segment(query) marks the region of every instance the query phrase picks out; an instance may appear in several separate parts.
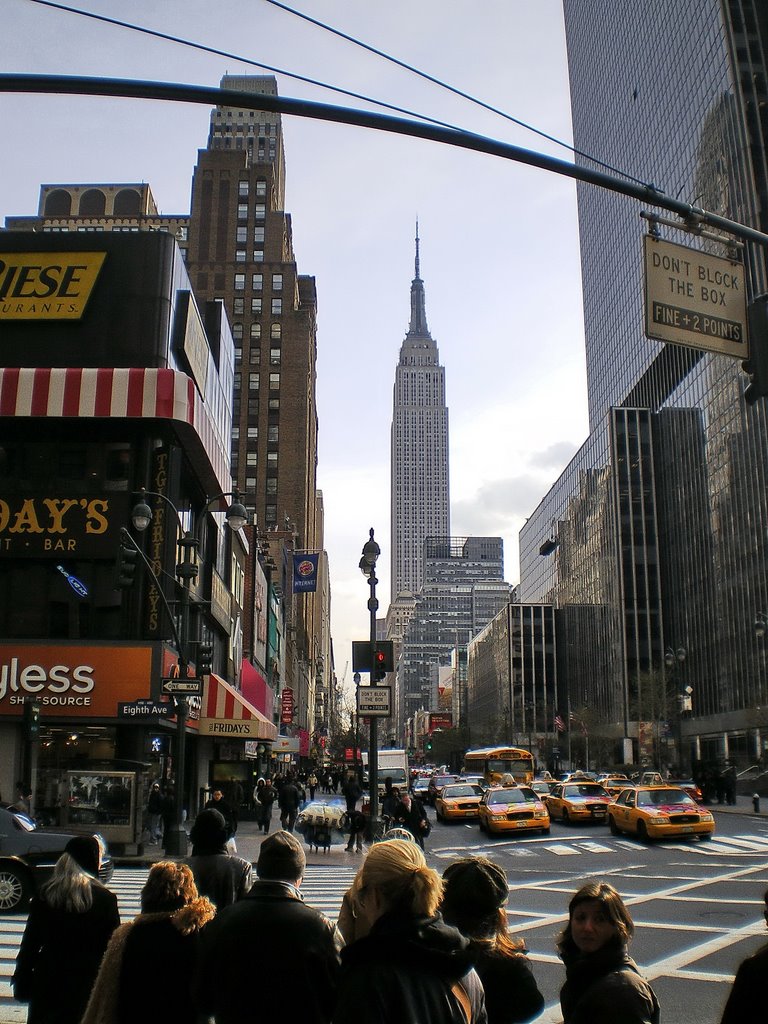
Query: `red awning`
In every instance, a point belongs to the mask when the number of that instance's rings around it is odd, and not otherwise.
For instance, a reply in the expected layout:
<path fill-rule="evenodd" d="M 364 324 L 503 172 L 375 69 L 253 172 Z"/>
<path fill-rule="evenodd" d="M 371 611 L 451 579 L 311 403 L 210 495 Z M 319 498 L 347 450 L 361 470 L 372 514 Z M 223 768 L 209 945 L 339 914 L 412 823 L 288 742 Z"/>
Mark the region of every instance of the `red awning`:
<path fill-rule="evenodd" d="M 221 738 L 273 741 L 277 735 L 277 728 L 226 681 L 213 674 L 208 677 L 205 685 L 199 723 L 199 734 L 214 736 Z"/>

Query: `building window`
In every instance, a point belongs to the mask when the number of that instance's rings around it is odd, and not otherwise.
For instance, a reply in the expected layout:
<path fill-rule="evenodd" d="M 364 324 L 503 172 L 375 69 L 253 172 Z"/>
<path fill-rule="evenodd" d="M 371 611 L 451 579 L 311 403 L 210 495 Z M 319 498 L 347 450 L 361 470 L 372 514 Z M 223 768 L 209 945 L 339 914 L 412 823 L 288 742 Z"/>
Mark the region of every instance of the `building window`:
<path fill-rule="evenodd" d="M 256 480 L 255 476 L 253 477 L 246 477 L 246 489 L 248 492 L 252 492 L 256 490 Z"/>
<path fill-rule="evenodd" d="M 262 310 L 262 297 L 251 298 L 251 314 L 261 314 Z"/>
<path fill-rule="evenodd" d="M 270 336 L 272 340 L 277 340 L 281 339 L 281 330 L 282 332 L 281 324 L 277 323 L 272 323 L 270 331 Z"/>
<path fill-rule="evenodd" d="M 237 249 L 235 253 L 235 261 L 241 263 L 246 263 L 246 249 Z"/>
<path fill-rule="evenodd" d="M 281 362 L 281 348 L 271 348 L 270 351 L 270 365 L 275 366 L 279 366 Z"/>
<path fill-rule="evenodd" d="M 261 337 L 261 324 L 257 323 L 252 323 L 250 327 L 250 336 L 252 340 L 259 340 Z"/>
<path fill-rule="evenodd" d="M 259 372 L 249 372 L 249 390 L 258 390 L 260 386 L 260 376 Z"/>
<path fill-rule="evenodd" d="M 241 383 L 241 372 L 234 372 L 234 379 L 233 384 L 235 390 L 239 390 Z"/>
<path fill-rule="evenodd" d="M 232 326 L 232 332 L 233 340 L 238 341 L 242 341 L 243 335 L 243 323 L 234 323 Z"/>
<path fill-rule="evenodd" d="M 236 366 L 240 364 L 242 360 L 242 347 L 237 345 L 236 345 L 234 350 L 235 362 Z"/>
<path fill-rule="evenodd" d="M 280 406 L 280 401 L 279 397 L 270 397 L 268 403 L 268 408 L 269 412 L 279 412 Z"/>
<path fill-rule="evenodd" d="M 261 355 L 261 351 L 259 347 L 255 347 L 250 349 L 249 356 L 249 360 L 251 365 L 257 365 L 260 363 Z"/>
<path fill-rule="evenodd" d="M 248 203 L 239 203 L 237 210 L 237 217 L 239 221 L 246 221 L 248 218 Z"/>
<path fill-rule="evenodd" d="M 240 180 L 238 186 L 238 193 L 239 197 L 243 198 L 247 198 L 249 193 L 249 182 L 246 180 Z"/>
<path fill-rule="evenodd" d="M 243 244 L 247 243 L 247 227 L 243 226 L 238 226 L 236 229 L 236 242 L 239 244 Z"/>
<path fill-rule="evenodd" d="M 263 274 L 259 273 L 253 273 L 252 276 L 252 290 L 255 292 L 261 292 L 263 288 Z"/>
<path fill-rule="evenodd" d="M 266 205 L 262 203 L 257 203 L 254 207 L 254 216 L 255 220 L 259 221 L 263 221 L 265 219 L 266 211 Z"/>
<path fill-rule="evenodd" d="M 258 454 L 254 452 L 246 452 L 246 465 L 249 467 L 256 467 L 258 464 Z"/>
<path fill-rule="evenodd" d="M 280 384 L 280 373 L 270 373 L 269 378 L 269 386 L 270 390 L 279 390 Z"/>
<path fill-rule="evenodd" d="M 244 291 L 245 287 L 245 274 L 241 273 L 234 274 L 234 287 L 235 291 Z"/>
<path fill-rule="evenodd" d="M 265 521 L 268 523 L 275 523 L 277 519 L 277 506 L 274 504 L 267 504 L 265 507 Z"/>
<path fill-rule="evenodd" d="M 244 297 L 238 297 L 233 300 L 233 315 L 244 315 Z"/>
<path fill-rule="evenodd" d="M 259 412 L 259 400 L 255 398 L 251 400 L 249 397 L 247 411 L 249 419 L 258 418 Z"/>
<path fill-rule="evenodd" d="M 267 452 L 267 466 L 268 470 L 276 470 L 278 465 L 278 452 Z"/>
<path fill-rule="evenodd" d="M 279 425 L 268 425 L 268 442 L 273 442 L 277 443 L 279 440 Z"/>
<path fill-rule="evenodd" d="M 276 477 L 271 477 L 266 479 L 266 493 L 269 495 L 273 495 L 277 494 L 277 486 L 278 482 Z"/>
<path fill-rule="evenodd" d="M 258 426 L 247 426 L 247 436 L 248 440 L 258 440 Z"/>
<path fill-rule="evenodd" d="M 271 301 L 271 312 L 273 316 L 281 315 L 282 311 L 282 298 L 273 298 Z"/>
<path fill-rule="evenodd" d="M 231 430 L 231 434 L 232 440 L 239 440 L 240 434 L 240 430 L 238 426 L 234 426 Z"/>
<path fill-rule="evenodd" d="M 264 262 L 264 249 L 255 249 L 253 252 L 253 262 Z"/>
<path fill-rule="evenodd" d="M 276 273 L 272 275 L 272 290 L 275 292 L 282 291 L 283 285 L 283 277 L 282 273 Z"/>
<path fill-rule="evenodd" d="M 267 190 L 267 184 L 266 179 L 261 178 L 256 180 L 255 194 L 258 196 L 266 196 Z"/>
<path fill-rule="evenodd" d="M 259 243 L 263 244 L 265 240 L 265 230 L 263 226 L 257 226 L 254 228 L 253 239 L 254 243 Z"/>

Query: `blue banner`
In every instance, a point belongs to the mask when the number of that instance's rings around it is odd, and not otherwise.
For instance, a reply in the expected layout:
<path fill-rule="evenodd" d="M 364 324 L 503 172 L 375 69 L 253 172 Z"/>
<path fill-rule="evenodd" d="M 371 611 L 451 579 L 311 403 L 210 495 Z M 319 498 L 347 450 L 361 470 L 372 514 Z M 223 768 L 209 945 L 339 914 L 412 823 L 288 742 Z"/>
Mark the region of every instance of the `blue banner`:
<path fill-rule="evenodd" d="M 315 592 L 317 588 L 317 578 L 319 553 L 293 553 L 293 592 Z"/>

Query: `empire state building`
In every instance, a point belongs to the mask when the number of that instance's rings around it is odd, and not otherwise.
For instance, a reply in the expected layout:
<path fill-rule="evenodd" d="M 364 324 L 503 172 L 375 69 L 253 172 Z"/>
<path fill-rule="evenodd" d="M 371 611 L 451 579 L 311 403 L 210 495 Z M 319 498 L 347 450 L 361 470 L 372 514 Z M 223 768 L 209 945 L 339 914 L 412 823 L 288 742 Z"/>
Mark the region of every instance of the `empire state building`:
<path fill-rule="evenodd" d="M 418 223 L 417 225 L 415 265 L 415 276 L 411 285 L 411 307 L 409 328 L 401 347 L 395 376 L 391 436 L 391 597 L 393 602 L 403 593 L 417 594 L 422 588 L 424 577 L 424 545 L 427 537 L 448 537 L 450 532 L 448 412 L 445 393 L 445 370 L 439 363 L 437 344 L 431 337 L 426 318 L 424 285 L 420 275 Z"/>

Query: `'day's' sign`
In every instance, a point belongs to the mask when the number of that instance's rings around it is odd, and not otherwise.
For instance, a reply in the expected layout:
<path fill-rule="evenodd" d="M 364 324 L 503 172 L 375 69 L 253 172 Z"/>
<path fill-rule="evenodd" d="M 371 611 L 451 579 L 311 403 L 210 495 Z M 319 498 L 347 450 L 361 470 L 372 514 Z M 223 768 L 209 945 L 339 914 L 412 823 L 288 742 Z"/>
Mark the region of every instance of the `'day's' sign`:
<path fill-rule="evenodd" d="M 644 239 L 646 336 L 653 339 L 716 352 L 744 359 L 748 356 L 747 318 L 744 268 L 742 263 L 718 257 L 648 235 Z"/>
<path fill-rule="evenodd" d="M 117 532 L 127 513 L 127 497 L 123 495 L 93 496 L 12 494 L 5 491 L 0 499 L 0 556 L 20 556 L 29 557 L 74 555 L 92 557 L 105 557 L 113 553 L 117 542 Z"/>

